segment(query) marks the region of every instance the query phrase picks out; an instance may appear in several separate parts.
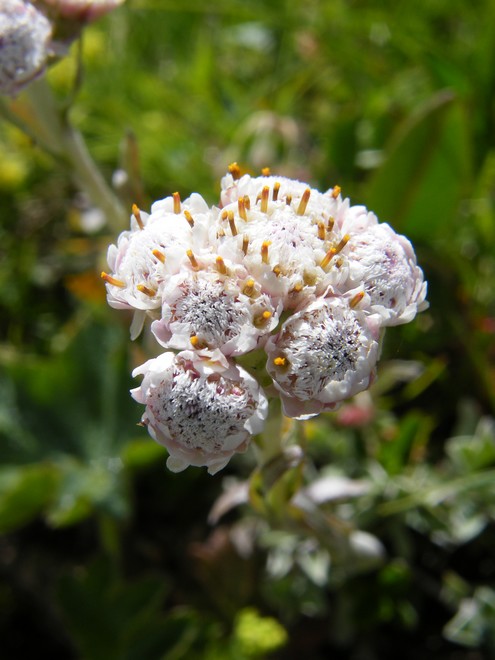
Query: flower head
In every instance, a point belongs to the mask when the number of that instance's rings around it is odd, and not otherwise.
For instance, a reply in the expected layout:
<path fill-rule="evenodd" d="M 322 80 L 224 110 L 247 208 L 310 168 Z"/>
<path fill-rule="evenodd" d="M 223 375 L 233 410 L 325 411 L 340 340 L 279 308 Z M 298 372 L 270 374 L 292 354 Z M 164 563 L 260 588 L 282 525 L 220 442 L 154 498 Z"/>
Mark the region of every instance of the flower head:
<path fill-rule="evenodd" d="M 379 328 L 376 317 L 366 317 L 363 313 L 352 309 L 347 299 L 340 297 L 320 297 L 291 316 L 282 326 L 281 331 L 267 342 L 266 351 L 268 356 L 267 369 L 280 393 L 285 412 L 289 417 L 307 418 L 326 410 L 335 409 L 338 403 L 367 388 L 372 380 L 379 353 Z"/>
<path fill-rule="evenodd" d="M 42 4 L 46 5 L 53 10 L 58 13 L 59 16 L 76 21 L 86 23 L 92 22 L 121 5 L 126 0 L 37 0 Z"/>
<path fill-rule="evenodd" d="M 261 432 L 267 415 L 268 403 L 263 391 L 253 377 L 241 368 L 228 361 L 219 350 L 208 354 L 191 351 L 184 351 L 177 354 L 167 352 L 135 369 L 133 375 L 144 374 L 141 386 L 131 391 L 132 396 L 146 407 L 142 420 L 153 437 L 167 448 L 170 454 L 167 464 L 172 471 L 179 472 L 190 465 L 207 466 L 209 472 L 213 474 L 224 467 L 235 453 L 245 451 L 252 435 Z"/>
<path fill-rule="evenodd" d="M 3 0 L 0 7 L 0 93 L 14 96 L 26 85 L 43 72 L 50 54 L 50 43 L 52 28 L 49 20 L 30 3 L 19 0 Z"/>

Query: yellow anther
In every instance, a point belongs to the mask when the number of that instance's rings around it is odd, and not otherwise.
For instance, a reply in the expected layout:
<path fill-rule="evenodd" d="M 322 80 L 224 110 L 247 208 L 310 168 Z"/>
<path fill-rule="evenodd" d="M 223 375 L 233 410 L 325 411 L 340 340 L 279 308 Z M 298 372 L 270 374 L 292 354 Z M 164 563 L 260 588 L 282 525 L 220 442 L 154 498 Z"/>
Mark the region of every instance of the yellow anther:
<path fill-rule="evenodd" d="M 335 253 L 338 253 L 343 249 L 350 239 L 350 235 L 349 234 L 345 234 L 342 238 L 338 245 L 335 248 Z"/>
<path fill-rule="evenodd" d="M 276 201 L 277 200 L 280 189 L 281 184 L 279 182 L 275 182 L 273 188 L 272 197 L 273 201 Z"/>
<path fill-rule="evenodd" d="M 335 219 L 332 217 L 331 216 L 328 220 L 327 227 L 327 231 L 330 233 L 333 229 L 335 223 Z"/>
<path fill-rule="evenodd" d="M 261 255 L 262 261 L 263 263 L 267 264 L 269 263 L 268 256 L 268 249 L 271 244 L 271 241 L 265 241 L 262 243 L 261 250 Z"/>
<path fill-rule="evenodd" d="M 269 198 L 270 190 L 268 186 L 264 186 L 261 192 L 261 201 L 260 208 L 261 212 L 266 213 L 268 209 L 268 202 Z"/>
<path fill-rule="evenodd" d="M 156 290 L 150 288 L 143 284 L 138 284 L 136 288 L 141 292 L 151 298 L 155 296 L 156 294 Z"/>
<path fill-rule="evenodd" d="M 277 357 L 273 359 L 273 364 L 278 367 L 281 367 L 286 366 L 287 362 L 287 359 L 284 357 Z"/>
<path fill-rule="evenodd" d="M 261 314 L 256 316 L 253 320 L 253 324 L 258 328 L 262 327 L 267 321 L 271 318 L 272 314 L 270 311 L 266 310 Z"/>
<path fill-rule="evenodd" d="M 272 270 L 272 271 L 278 278 L 281 274 L 281 269 L 279 265 L 276 265 Z"/>
<path fill-rule="evenodd" d="M 219 273 L 223 275 L 227 275 L 227 269 L 224 260 L 221 256 L 217 256 L 216 259 L 216 267 Z"/>
<path fill-rule="evenodd" d="M 262 176 L 263 176 L 267 177 L 271 175 L 271 172 L 269 167 L 263 167 L 261 171 Z"/>
<path fill-rule="evenodd" d="M 335 199 L 338 197 L 341 192 L 341 187 L 337 185 L 333 188 L 331 196 Z"/>
<path fill-rule="evenodd" d="M 142 220 L 140 211 L 139 207 L 135 204 L 133 204 L 132 207 L 132 212 L 140 229 L 143 230 L 144 228 L 144 224 Z"/>
<path fill-rule="evenodd" d="M 188 210 L 184 210 L 184 215 L 187 221 L 191 227 L 194 227 L 194 220 L 191 214 Z"/>
<path fill-rule="evenodd" d="M 317 227 L 318 225 L 318 238 L 322 240 L 325 240 L 326 236 L 326 230 L 325 225 L 323 221 L 319 221 Z"/>
<path fill-rule="evenodd" d="M 243 236 L 242 250 L 245 255 L 247 254 L 249 245 L 249 238 L 245 233 Z"/>
<path fill-rule="evenodd" d="M 262 314 L 262 318 L 265 320 L 267 320 L 271 318 L 272 316 L 272 312 L 265 310 Z"/>
<path fill-rule="evenodd" d="M 238 213 L 241 218 L 245 221 L 247 221 L 247 216 L 245 206 L 245 198 L 241 196 L 238 200 Z"/>
<path fill-rule="evenodd" d="M 181 201 L 179 192 L 174 192 L 172 196 L 173 198 L 173 205 L 174 213 L 178 215 L 181 211 Z"/>
<path fill-rule="evenodd" d="M 354 295 L 349 302 L 349 306 L 353 309 L 361 302 L 365 295 L 366 294 L 362 291 Z"/>
<path fill-rule="evenodd" d="M 153 249 L 152 252 L 152 253 L 157 259 L 163 263 L 165 263 L 165 260 L 166 258 L 164 253 L 157 249 Z"/>
<path fill-rule="evenodd" d="M 107 283 L 120 288 L 124 288 L 126 287 L 126 283 L 118 279 L 113 277 L 105 272 L 101 272 L 101 278 Z"/>
<path fill-rule="evenodd" d="M 299 282 L 293 286 L 292 292 L 299 293 L 301 292 L 303 288 L 303 284 Z"/>
<path fill-rule="evenodd" d="M 191 265 L 194 270 L 199 270 L 199 265 L 196 259 L 194 254 L 190 248 L 186 253 L 188 258 L 189 258 Z"/>
<path fill-rule="evenodd" d="M 247 296 L 251 296 L 252 295 L 254 291 L 255 281 L 251 278 L 247 280 L 245 285 L 243 289 L 243 293 Z"/>
<path fill-rule="evenodd" d="M 194 335 L 190 337 L 190 342 L 193 347 L 197 349 L 200 349 L 205 347 L 205 343 L 201 341 L 199 337 L 196 335 Z"/>
<path fill-rule="evenodd" d="M 238 180 L 241 176 L 241 171 L 239 166 L 236 162 L 232 162 L 228 167 L 228 171 L 232 176 L 234 180 Z"/>
<path fill-rule="evenodd" d="M 231 210 L 229 210 L 227 216 L 232 235 L 235 236 L 238 234 L 237 230 L 234 217 L 234 212 Z"/>
<path fill-rule="evenodd" d="M 217 233 L 217 238 L 221 238 L 225 236 L 225 230 L 224 232 L 223 228 L 220 228 Z"/>
<path fill-rule="evenodd" d="M 227 210 L 223 210 L 221 215 L 221 219 L 224 220 L 226 220 L 228 217 L 228 212 Z"/>
<path fill-rule="evenodd" d="M 250 197 L 247 195 L 245 195 L 244 198 L 244 205 L 246 209 L 246 210 L 250 210 L 251 206 Z"/>
<path fill-rule="evenodd" d="M 296 212 L 298 216 L 299 215 L 304 215 L 308 204 L 311 193 L 311 192 L 310 188 L 306 188 L 302 195 Z"/>
<path fill-rule="evenodd" d="M 286 197 L 286 203 L 289 207 L 291 205 L 292 201 L 292 196 L 291 194 L 287 194 Z"/>
<path fill-rule="evenodd" d="M 334 247 L 331 247 L 326 254 L 320 263 L 320 267 L 324 269 L 325 268 L 327 267 L 331 260 L 335 255 L 336 251 Z"/>

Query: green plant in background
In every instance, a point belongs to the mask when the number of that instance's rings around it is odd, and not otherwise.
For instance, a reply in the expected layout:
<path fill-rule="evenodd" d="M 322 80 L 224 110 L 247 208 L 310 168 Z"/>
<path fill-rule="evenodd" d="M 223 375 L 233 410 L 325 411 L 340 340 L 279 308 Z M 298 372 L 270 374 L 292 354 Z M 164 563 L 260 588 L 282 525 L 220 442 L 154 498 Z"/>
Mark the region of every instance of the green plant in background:
<path fill-rule="evenodd" d="M 100 21 L 84 26 L 82 37 L 40 77 L 1 105 L 7 121 L 1 125 L 0 210 L 1 403 L 0 408 L 0 585 L 2 653 L 14 657 L 42 649 L 66 657 L 206 658 L 279 657 L 397 657 L 487 657 L 493 652 L 493 497 L 495 378 L 493 362 L 494 296 L 492 2 L 480 2 L 475 13 L 466 3 L 308 2 L 219 1 L 211 4 L 131 0 Z M 210 478 L 194 467 L 175 477 L 163 469 L 166 452 L 135 425 L 141 411 L 128 397 L 129 371 L 157 352 L 156 344 L 147 333 L 129 346 L 127 317 L 106 311 L 100 275 L 106 247 L 127 224 L 120 210 L 136 203 L 141 209 L 177 190 L 184 201 L 192 189 L 214 202 L 220 198 L 215 183 L 233 159 L 254 175 L 263 167 L 321 189 L 338 183 L 355 203 L 363 202 L 413 242 L 429 283 L 430 308 L 409 325 L 395 328 L 385 336 L 376 381 L 338 410 L 307 421 L 268 425 L 268 436 L 283 439 L 285 451 L 257 467 L 255 451 L 234 456 L 222 473 Z M 83 152 L 104 173 L 94 178 L 74 165 Z M 243 370 L 257 368 L 256 357 L 241 356 Z M 44 122 L 35 121 L 36 110 L 44 110 Z"/>

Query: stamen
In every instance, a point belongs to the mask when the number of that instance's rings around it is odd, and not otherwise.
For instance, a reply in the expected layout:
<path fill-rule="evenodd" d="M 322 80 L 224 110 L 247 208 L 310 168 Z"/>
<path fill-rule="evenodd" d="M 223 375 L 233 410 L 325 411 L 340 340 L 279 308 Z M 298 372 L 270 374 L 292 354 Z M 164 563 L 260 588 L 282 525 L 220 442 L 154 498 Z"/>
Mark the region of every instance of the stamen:
<path fill-rule="evenodd" d="M 241 176 L 241 171 L 239 166 L 236 162 L 232 162 L 228 167 L 228 171 L 232 176 L 234 180 L 238 180 Z"/>
<path fill-rule="evenodd" d="M 311 193 L 311 191 L 308 187 L 303 193 L 301 197 L 300 201 L 296 214 L 301 216 L 305 213 L 309 200 Z"/>
<path fill-rule="evenodd" d="M 227 269 L 224 260 L 221 256 L 217 256 L 216 259 L 216 267 L 219 273 L 223 275 L 227 275 Z"/>
<path fill-rule="evenodd" d="M 244 234 L 243 237 L 242 250 L 245 255 L 247 254 L 249 245 L 249 239 L 248 235 Z"/>
<path fill-rule="evenodd" d="M 200 339 L 197 335 L 194 335 L 190 337 L 190 342 L 194 349 L 201 349 L 206 347 L 207 345 L 205 342 Z"/>
<path fill-rule="evenodd" d="M 349 306 L 353 309 L 361 302 L 365 295 L 364 291 L 363 291 L 354 295 L 352 299 L 349 302 Z"/>
<path fill-rule="evenodd" d="M 276 265 L 272 270 L 272 271 L 278 278 L 281 274 L 281 269 L 279 265 Z"/>
<path fill-rule="evenodd" d="M 261 171 L 262 176 L 266 177 L 270 176 L 271 172 L 269 167 L 263 167 Z"/>
<path fill-rule="evenodd" d="M 259 328 L 261 327 L 271 318 L 272 314 L 270 311 L 266 310 L 263 313 L 253 318 L 253 323 L 255 327 Z"/>
<path fill-rule="evenodd" d="M 126 287 L 126 283 L 118 279 L 113 277 L 105 272 L 101 272 L 101 278 L 106 282 L 114 286 L 121 287 L 119 288 L 124 288 Z"/>
<path fill-rule="evenodd" d="M 275 182 L 273 188 L 272 197 L 273 201 L 276 201 L 277 200 L 281 184 L 279 183 L 281 182 Z"/>
<path fill-rule="evenodd" d="M 292 201 L 292 196 L 291 194 L 287 194 L 286 197 L 286 203 L 289 207 L 291 205 Z"/>
<path fill-rule="evenodd" d="M 254 290 L 255 281 L 251 278 L 247 280 L 243 290 L 244 295 L 248 296 L 249 297 L 253 294 Z"/>
<path fill-rule="evenodd" d="M 263 263 L 267 264 L 269 263 L 268 256 L 268 249 L 271 244 L 271 241 L 265 241 L 262 243 L 261 250 L 261 255 L 262 261 Z"/>
<path fill-rule="evenodd" d="M 331 260 L 335 255 L 336 251 L 334 247 L 331 247 L 326 254 L 320 263 L 320 267 L 324 269 L 325 268 L 327 267 Z"/>
<path fill-rule="evenodd" d="M 286 366 L 287 362 L 287 359 L 284 357 L 276 357 L 275 359 L 274 357 L 273 364 L 276 366 L 281 367 Z"/>
<path fill-rule="evenodd" d="M 191 214 L 188 210 L 184 210 L 184 215 L 191 228 L 194 227 L 194 220 Z"/>
<path fill-rule="evenodd" d="M 245 205 L 245 198 L 241 196 L 238 200 L 238 212 L 240 217 L 245 221 L 247 221 L 247 217 Z"/>
<path fill-rule="evenodd" d="M 225 236 L 225 230 L 224 232 L 223 228 L 220 228 L 217 233 L 217 238 L 221 238 Z"/>
<path fill-rule="evenodd" d="M 335 252 L 338 253 L 343 249 L 350 239 L 350 235 L 349 234 L 345 234 L 339 243 L 335 248 Z"/>
<path fill-rule="evenodd" d="M 246 210 L 250 210 L 251 206 L 250 197 L 247 195 L 245 195 L 244 198 L 244 205 L 246 209 Z"/>
<path fill-rule="evenodd" d="M 260 208 L 261 212 L 266 213 L 268 209 L 268 202 L 269 198 L 270 190 L 268 186 L 264 186 L 261 193 L 261 201 Z"/>
<path fill-rule="evenodd" d="M 136 288 L 141 292 L 150 297 L 151 298 L 155 296 L 156 294 L 156 290 L 150 288 L 143 284 L 138 284 Z"/>
<path fill-rule="evenodd" d="M 332 231 L 335 223 L 335 219 L 332 217 L 331 216 L 328 220 L 327 227 L 327 231 L 330 232 Z"/>
<path fill-rule="evenodd" d="M 326 236 L 326 229 L 323 221 L 319 221 L 318 224 L 318 238 L 322 240 L 325 240 Z"/>
<path fill-rule="evenodd" d="M 196 259 L 191 249 L 188 249 L 186 253 L 188 258 L 189 258 L 191 265 L 194 270 L 199 270 L 199 264 Z"/>
<path fill-rule="evenodd" d="M 174 192 L 172 196 L 173 196 L 173 204 L 174 212 L 175 214 L 179 214 L 181 210 L 181 201 L 179 192 Z"/>
<path fill-rule="evenodd" d="M 142 220 L 140 211 L 139 207 L 135 204 L 133 204 L 132 207 L 132 212 L 140 229 L 143 230 L 144 228 L 144 224 Z"/>
<path fill-rule="evenodd" d="M 333 188 L 331 196 L 335 199 L 338 197 L 341 192 L 341 187 L 337 185 Z"/>
<path fill-rule="evenodd" d="M 226 210 L 224 210 L 221 215 L 221 219 L 224 220 L 226 220 L 228 216 L 228 211 Z"/>
<path fill-rule="evenodd" d="M 230 227 L 232 235 L 235 236 L 238 234 L 237 230 L 234 217 L 234 213 L 231 209 L 228 212 L 228 220 Z"/>
<path fill-rule="evenodd" d="M 300 293 L 301 292 L 303 288 L 303 284 L 299 282 L 293 285 L 292 292 L 296 293 Z"/>
<path fill-rule="evenodd" d="M 152 253 L 157 259 L 163 263 L 165 263 L 165 260 L 166 258 L 164 253 L 157 249 L 153 249 L 152 252 Z"/>

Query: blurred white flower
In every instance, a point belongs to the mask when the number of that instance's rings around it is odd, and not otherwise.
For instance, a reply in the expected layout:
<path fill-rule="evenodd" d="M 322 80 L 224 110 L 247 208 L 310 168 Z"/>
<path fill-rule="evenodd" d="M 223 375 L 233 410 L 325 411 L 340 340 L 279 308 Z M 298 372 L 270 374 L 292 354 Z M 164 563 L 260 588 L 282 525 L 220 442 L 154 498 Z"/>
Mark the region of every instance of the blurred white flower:
<path fill-rule="evenodd" d="M 3 0 L 0 4 L 0 94 L 15 96 L 26 85 L 43 72 L 50 54 L 50 44 L 52 29 L 49 20 L 30 3 L 19 0 Z"/>
<path fill-rule="evenodd" d="M 80 22 L 88 23 L 93 21 L 108 13 L 124 3 L 125 0 L 38 0 L 39 4 L 44 4 L 57 12 L 61 17 L 71 19 Z"/>

